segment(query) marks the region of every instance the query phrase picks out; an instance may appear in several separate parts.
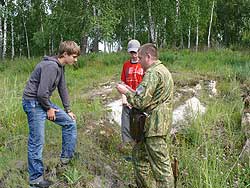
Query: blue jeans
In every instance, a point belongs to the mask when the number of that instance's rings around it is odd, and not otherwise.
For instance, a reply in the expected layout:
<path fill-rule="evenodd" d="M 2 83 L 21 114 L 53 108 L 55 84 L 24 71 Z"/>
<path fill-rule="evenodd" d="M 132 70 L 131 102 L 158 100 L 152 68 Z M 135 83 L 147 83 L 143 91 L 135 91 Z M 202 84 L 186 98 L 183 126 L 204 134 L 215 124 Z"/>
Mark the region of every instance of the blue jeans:
<path fill-rule="evenodd" d="M 133 141 L 133 140 L 130 134 L 130 116 L 131 110 L 127 105 L 123 105 L 122 109 L 121 122 L 121 130 L 122 142 L 124 143 Z"/>
<path fill-rule="evenodd" d="M 29 179 L 31 183 L 37 179 L 42 179 L 44 169 L 42 159 L 42 155 L 44 143 L 44 139 L 45 135 L 44 133 L 45 125 L 45 121 L 47 118 L 47 113 L 41 106 L 37 100 L 29 100 L 23 99 L 23 108 L 27 115 L 28 122 L 29 128 L 28 151 L 28 163 Z M 63 110 L 54 104 L 50 103 L 51 107 L 60 110 L 56 114 L 56 119 L 54 122 L 62 127 L 62 145 L 61 158 L 72 158 L 74 154 L 76 144 L 77 136 L 77 131 L 76 122 Z"/>

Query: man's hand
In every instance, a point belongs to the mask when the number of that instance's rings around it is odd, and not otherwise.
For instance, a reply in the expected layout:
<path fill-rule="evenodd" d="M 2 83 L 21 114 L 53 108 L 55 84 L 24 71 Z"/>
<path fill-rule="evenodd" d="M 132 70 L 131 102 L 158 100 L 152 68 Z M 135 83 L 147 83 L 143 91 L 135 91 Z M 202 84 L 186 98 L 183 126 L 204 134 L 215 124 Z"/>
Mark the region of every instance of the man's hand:
<path fill-rule="evenodd" d="M 76 120 L 76 117 L 74 113 L 73 112 L 69 112 L 68 115 L 72 118 L 70 119 Z"/>
<path fill-rule="evenodd" d="M 125 85 L 128 90 L 134 93 L 135 91 L 136 93 L 136 91 L 127 85 Z"/>
<path fill-rule="evenodd" d="M 123 93 L 122 95 L 122 105 L 125 105 L 131 109 L 132 107 L 128 102 L 126 97 Z"/>
<path fill-rule="evenodd" d="M 121 84 L 117 84 L 116 87 L 118 91 L 122 94 L 125 94 L 129 91 L 125 85 Z"/>
<path fill-rule="evenodd" d="M 50 108 L 47 112 L 47 116 L 49 120 L 54 121 L 56 120 L 56 117 L 55 112 L 56 112 L 60 111 L 58 109 Z"/>
<path fill-rule="evenodd" d="M 128 104 L 126 96 L 123 94 L 122 95 L 122 103 L 123 105 L 127 105 Z"/>

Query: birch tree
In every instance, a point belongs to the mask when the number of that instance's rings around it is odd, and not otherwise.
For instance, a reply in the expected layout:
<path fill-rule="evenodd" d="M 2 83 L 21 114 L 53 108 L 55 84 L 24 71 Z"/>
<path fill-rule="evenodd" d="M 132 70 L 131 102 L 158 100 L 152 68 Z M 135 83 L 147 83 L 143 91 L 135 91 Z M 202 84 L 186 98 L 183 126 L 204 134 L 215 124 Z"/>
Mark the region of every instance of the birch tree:
<path fill-rule="evenodd" d="M 5 0 L 4 3 L 4 10 L 3 8 L 4 12 L 3 10 L 4 13 L 3 20 L 4 18 L 3 23 L 3 42 L 2 53 L 2 57 L 4 60 L 6 56 L 7 46 L 7 14 L 8 16 L 7 11 L 7 0 Z"/>
<path fill-rule="evenodd" d="M 3 48 L 2 43 L 3 36 L 2 25 L 2 11 L 3 13 L 2 8 L 2 4 L 0 4 L 0 58 L 2 58 L 2 46 Z"/>
<path fill-rule="evenodd" d="M 82 21 L 82 23 L 81 24 L 83 28 L 81 39 L 81 43 L 80 41 L 81 47 L 81 54 L 84 55 L 86 54 L 88 46 L 88 34 L 90 26 L 89 10 L 90 2 L 89 0 L 83 0 L 83 4 L 82 9 L 85 14 L 83 14 L 82 19 L 81 17 Z"/>
<path fill-rule="evenodd" d="M 133 0 L 133 36 L 134 40 L 136 37 L 136 11 L 135 0 Z"/>
<path fill-rule="evenodd" d="M 211 30 L 213 19 L 213 15 L 214 11 L 215 1 L 213 1 L 212 4 L 211 13 L 209 25 L 208 36 L 208 48 L 210 48 L 210 42 Z"/>
<path fill-rule="evenodd" d="M 197 10 L 196 25 L 196 46 L 195 44 L 196 53 L 198 51 L 199 41 L 199 23 L 200 9 L 199 5 L 198 4 Z"/>
<path fill-rule="evenodd" d="M 180 1 L 178 0 L 176 0 L 175 15 L 175 30 L 174 28 L 175 37 L 174 42 L 175 40 L 175 47 L 177 47 L 177 42 L 179 34 L 180 28 L 179 28 L 180 26 L 179 21 L 180 23 L 179 19 L 180 13 Z"/>
<path fill-rule="evenodd" d="M 151 0 L 147 0 L 148 12 L 148 20 L 149 36 L 149 41 L 153 43 L 156 43 L 157 39 L 156 38 L 157 34 L 156 32 L 156 28 L 152 14 L 152 9 Z"/>
<path fill-rule="evenodd" d="M 183 38 L 187 41 L 184 41 L 184 42 L 189 50 L 190 50 L 192 41 L 194 41 L 192 38 L 192 34 L 194 36 L 196 23 L 197 11 L 197 1 L 193 0 L 194 1 L 187 0 L 183 0 L 181 1 L 180 18 L 181 30 L 182 38 Z"/>
<path fill-rule="evenodd" d="M 21 51 L 22 53 L 25 49 L 25 48 L 23 50 L 22 47 L 26 46 L 24 47 L 26 47 L 26 57 L 29 58 L 31 57 L 30 50 L 30 44 L 29 40 L 30 40 L 28 32 L 27 23 L 29 15 L 29 11 L 30 11 L 31 4 L 30 0 L 21 0 L 17 1 L 17 8 L 19 20 L 21 24 L 20 36 L 20 40 L 23 39 L 25 40 L 23 41 L 21 41 L 20 47 L 21 47 Z"/>
<path fill-rule="evenodd" d="M 16 11 L 15 13 L 16 8 L 14 2 L 10 2 L 9 11 L 10 18 L 10 22 L 11 38 L 11 58 L 13 61 L 15 54 L 15 28 L 14 21 L 15 15 Z"/>
<path fill-rule="evenodd" d="M 13 16 L 11 19 L 11 59 L 13 60 L 15 55 L 15 51 L 14 36 L 14 29 Z"/>

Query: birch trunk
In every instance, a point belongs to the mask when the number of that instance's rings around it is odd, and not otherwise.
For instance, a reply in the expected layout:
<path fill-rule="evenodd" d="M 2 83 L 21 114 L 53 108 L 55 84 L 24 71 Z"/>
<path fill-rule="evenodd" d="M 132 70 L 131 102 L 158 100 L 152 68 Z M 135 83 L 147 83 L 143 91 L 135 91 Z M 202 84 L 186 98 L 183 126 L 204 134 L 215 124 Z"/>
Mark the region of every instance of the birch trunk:
<path fill-rule="evenodd" d="M 133 21 L 134 19 L 133 24 L 134 24 L 133 29 L 133 37 L 135 40 L 136 36 L 136 13 L 135 0 L 133 0 Z"/>
<path fill-rule="evenodd" d="M 49 41 L 48 50 L 50 56 L 52 54 L 51 49 L 51 42 L 52 44 L 51 40 L 51 36 L 50 36 L 49 40 L 48 43 Z"/>
<path fill-rule="evenodd" d="M 181 32 L 181 36 L 179 37 L 181 37 L 180 42 L 180 48 L 183 49 L 184 49 L 184 43 L 183 34 Z"/>
<path fill-rule="evenodd" d="M 13 17 L 11 19 L 11 50 L 12 48 L 11 53 L 11 59 L 13 60 L 15 55 L 15 51 L 14 40 L 14 30 Z"/>
<path fill-rule="evenodd" d="M 215 1 L 213 1 L 211 12 L 210 22 L 209 26 L 208 37 L 208 50 L 210 48 L 210 44 L 211 30 L 213 18 L 213 14 L 215 3 Z"/>
<path fill-rule="evenodd" d="M 151 0 L 147 0 L 148 7 L 148 11 L 149 25 L 149 41 L 153 43 L 156 43 L 156 39 L 155 34 L 156 36 L 155 30 L 155 26 L 152 16 L 151 4 Z"/>
<path fill-rule="evenodd" d="M 5 9 L 4 20 L 3 25 L 4 23 L 3 28 L 3 48 L 2 53 L 2 57 L 4 60 L 6 56 L 7 46 L 7 16 L 6 11 Z M 6 3 L 5 8 L 6 10 L 7 4 L 7 2 L 4 3 Z"/>
<path fill-rule="evenodd" d="M 41 23 L 41 29 L 43 41 L 42 42 L 44 53 L 45 56 L 46 54 L 45 41 L 44 32 L 43 21 L 42 17 L 40 17 Z"/>
<path fill-rule="evenodd" d="M 99 43 L 98 45 L 99 41 L 99 22 L 95 28 L 94 27 L 95 31 L 96 35 L 95 35 L 92 45 L 92 52 L 98 52 L 99 48 Z M 93 7 L 93 16 L 96 17 L 98 16 L 98 10 L 94 5 Z"/>
<path fill-rule="evenodd" d="M 108 52 L 111 52 L 112 50 L 112 44 L 110 43 L 108 43 Z"/>
<path fill-rule="evenodd" d="M 174 42 L 174 47 L 177 47 L 177 43 L 179 34 L 179 14 L 180 4 L 179 0 L 176 0 L 176 11 L 175 20 L 174 35 L 175 35 Z"/>
<path fill-rule="evenodd" d="M 60 34 L 60 41 L 63 42 L 64 41 L 63 36 L 64 35 Z"/>
<path fill-rule="evenodd" d="M 105 54 L 107 51 L 107 45 L 108 45 L 105 40 L 103 43 L 104 49 Z"/>
<path fill-rule="evenodd" d="M 88 31 L 85 29 L 83 29 L 83 33 L 82 33 L 80 45 L 81 45 L 80 47 L 81 51 L 81 55 L 86 55 L 86 54 L 88 50 Z M 89 2 L 90 4 L 89 0 L 83 0 L 83 2 L 82 11 L 86 13 L 84 14 L 89 14 L 89 9 L 90 7 Z M 83 25 L 88 25 L 90 21 L 87 17 L 85 18 L 83 18 Z"/>
<path fill-rule="evenodd" d="M 81 40 L 81 55 L 86 55 L 88 43 L 88 36 L 87 35 L 83 35 L 82 39 Z"/>
<path fill-rule="evenodd" d="M 23 56 L 22 55 L 22 46 L 20 38 L 20 34 L 19 33 L 17 39 L 19 43 L 19 57 Z"/>
<path fill-rule="evenodd" d="M 198 51 L 199 39 L 199 8 L 198 6 L 197 21 L 196 19 L 197 23 L 195 24 L 197 24 L 196 27 L 196 53 Z"/>
<path fill-rule="evenodd" d="M 179 18 L 179 14 L 180 4 L 179 0 L 176 0 L 176 23 L 178 23 Z"/>
<path fill-rule="evenodd" d="M 54 52 L 54 44 L 53 35 L 53 31 L 52 31 L 50 36 L 49 43 L 49 53 L 51 56 Z"/>
<path fill-rule="evenodd" d="M 2 19 L 0 15 L 0 59 L 2 56 L 2 46 L 3 48 L 2 43 L 3 36 L 2 25 Z M 1 9 L 1 4 L 0 7 Z"/>
<path fill-rule="evenodd" d="M 188 36 L 188 49 L 190 49 L 190 45 L 191 35 L 191 25 L 189 23 Z"/>
<path fill-rule="evenodd" d="M 163 33 L 162 32 L 161 40 L 162 38 L 162 42 L 160 47 L 163 48 L 167 47 L 166 46 L 166 36 L 165 35 L 167 34 Z M 167 28 L 167 18 L 165 17 L 163 22 L 165 23 L 163 23 L 166 28 Z"/>
<path fill-rule="evenodd" d="M 29 60 L 30 58 L 30 54 L 29 41 L 27 31 L 26 23 L 24 17 L 23 18 L 23 22 L 25 35 L 26 40 L 27 54 Z"/>

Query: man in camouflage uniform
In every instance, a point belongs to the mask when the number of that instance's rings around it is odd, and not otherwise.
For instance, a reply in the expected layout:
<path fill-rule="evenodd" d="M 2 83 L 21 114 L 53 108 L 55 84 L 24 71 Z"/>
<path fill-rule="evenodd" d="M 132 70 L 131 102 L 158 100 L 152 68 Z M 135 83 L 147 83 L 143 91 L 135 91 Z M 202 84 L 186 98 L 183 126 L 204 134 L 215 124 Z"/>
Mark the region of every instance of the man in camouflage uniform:
<path fill-rule="evenodd" d="M 173 89 L 173 82 L 171 74 L 165 66 L 158 59 L 158 55 L 157 48 L 152 44 L 148 43 L 140 47 L 138 56 L 139 56 L 142 67 L 145 72 L 144 78 L 137 88 L 135 92 L 134 92 L 129 88 L 121 84 L 117 84 L 117 88 L 120 93 L 125 94 L 129 102 L 132 106 L 145 112 L 150 115 L 146 119 L 144 130 L 144 138 L 142 142 L 137 142 L 132 151 L 134 169 L 135 173 L 137 186 L 140 188 L 170 188 L 174 187 L 174 181 L 166 139 L 169 127 L 171 125 L 172 117 Z M 151 168 L 154 180 L 150 179 L 149 174 Z"/>

